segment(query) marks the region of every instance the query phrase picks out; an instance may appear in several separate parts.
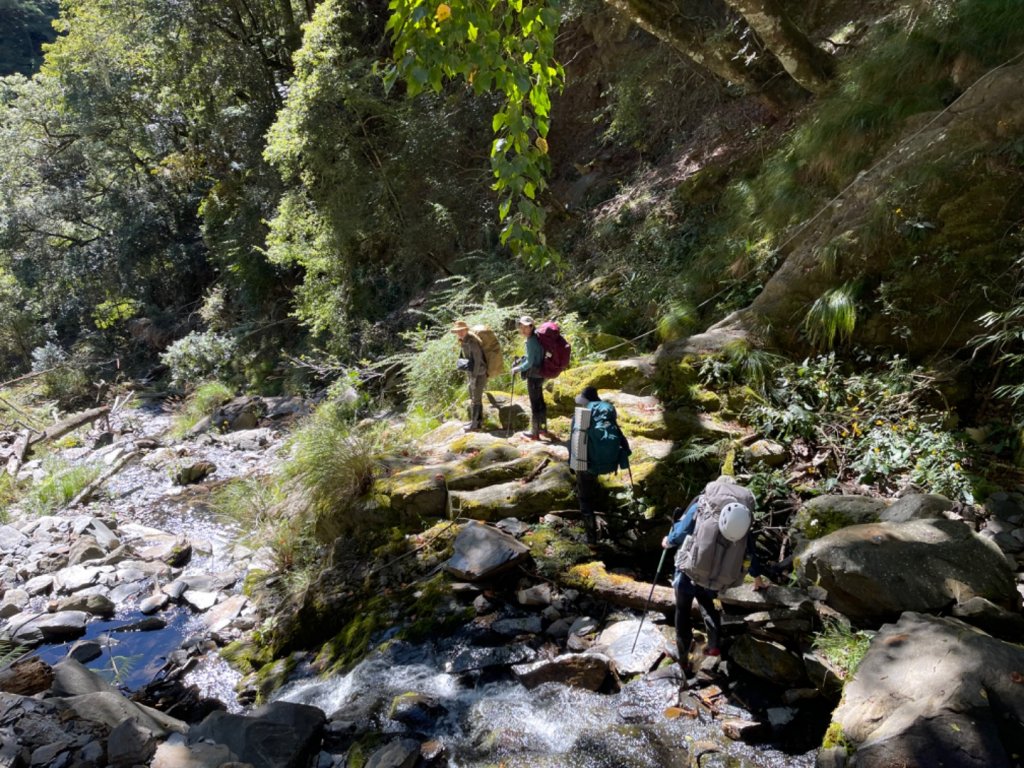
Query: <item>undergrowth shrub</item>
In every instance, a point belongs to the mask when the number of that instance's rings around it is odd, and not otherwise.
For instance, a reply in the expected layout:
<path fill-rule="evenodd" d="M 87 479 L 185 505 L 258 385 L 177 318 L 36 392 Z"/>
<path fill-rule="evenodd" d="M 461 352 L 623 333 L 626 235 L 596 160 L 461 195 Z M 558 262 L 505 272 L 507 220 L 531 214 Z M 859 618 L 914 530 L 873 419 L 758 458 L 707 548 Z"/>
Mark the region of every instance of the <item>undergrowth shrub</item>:
<path fill-rule="evenodd" d="M 210 331 L 204 332 L 193 332 L 172 343 L 161 356 L 161 362 L 169 367 L 172 384 L 179 386 L 190 386 L 199 381 L 216 378 L 225 378 L 233 370 L 237 351 L 237 342 L 228 336 Z"/>
<path fill-rule="evenodd" d="M 948 408 L 924 369 L 910 368 L 905 360 L 898 357 L 882 365 L 866 360 L 859 361 L 857 372 L 844 369 L 832 354 L 788 364 L 779 370 L 761 396 L 749 401 L 741 418 L 762 433 L 798 450 L 806 459 L 797 480 L 809 492 L 829 492 L 841 484 L 871 487 L 887 496 L 909 484 L 965 502 L 974 502 L 974 489 L 980 479 L 971 471 L 975 463 L 964 439 L 947 426 Z"/>
<path fill-rule="evenodd" d="M 61 347 L 53 342 L 48 343 L 33 350 L 31 354 L 33 371 L 42 373 L 40 378 L 43 396 L 57 401 L 59 407 L 63 409 L 73 408 L 88 400 L 91 394 L 90 380 L 84 371 L 83 361 L 77 360 Z"/>

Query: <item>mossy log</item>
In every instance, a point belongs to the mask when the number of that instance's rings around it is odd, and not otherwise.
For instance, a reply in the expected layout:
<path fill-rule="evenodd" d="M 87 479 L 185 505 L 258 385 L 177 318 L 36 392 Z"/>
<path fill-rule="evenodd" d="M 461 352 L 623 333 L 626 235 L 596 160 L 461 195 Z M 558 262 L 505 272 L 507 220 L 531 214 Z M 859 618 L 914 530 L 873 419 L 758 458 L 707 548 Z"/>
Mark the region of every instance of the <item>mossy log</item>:
<path fill-rule="evenodd" d="M 675 604 L 674 592 L 672 588 L 663 586 L 655 586 L 652 595 L 651 584 L 635 580 L 624 575 L 609 573 L 602 562 L 592 562 L 575 566 L 563 573 L 559 580 L 566 587 L 586 591 L 615 605 L 644 611 L 650 597 L 649 609 L 659 611 L 669 615 L 674 614 Z"/>
<path fill-rule="evenodd" d="M 0 671 L 0 691 L 25 696 L 31 696 L 49 689 L 53 681 L 54 675 L 50 666 L 37 657 L 32 657 L 17 661 L 4 670 Z"/>

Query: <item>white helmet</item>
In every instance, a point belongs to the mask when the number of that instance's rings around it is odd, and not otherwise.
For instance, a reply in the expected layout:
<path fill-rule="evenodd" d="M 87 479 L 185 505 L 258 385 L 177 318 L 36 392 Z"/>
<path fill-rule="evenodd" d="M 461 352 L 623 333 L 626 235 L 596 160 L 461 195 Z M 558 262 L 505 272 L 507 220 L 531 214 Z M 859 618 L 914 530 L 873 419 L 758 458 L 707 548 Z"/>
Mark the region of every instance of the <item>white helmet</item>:
<path fill-rule="evenodd" d="M 736 502 L 730 502 L 723 507 L 719 516 L 719 529 L 723 536 L 731 542 L 737 542 L 747 534 L 752 520 L 750 510 L 743 504 Z"/>

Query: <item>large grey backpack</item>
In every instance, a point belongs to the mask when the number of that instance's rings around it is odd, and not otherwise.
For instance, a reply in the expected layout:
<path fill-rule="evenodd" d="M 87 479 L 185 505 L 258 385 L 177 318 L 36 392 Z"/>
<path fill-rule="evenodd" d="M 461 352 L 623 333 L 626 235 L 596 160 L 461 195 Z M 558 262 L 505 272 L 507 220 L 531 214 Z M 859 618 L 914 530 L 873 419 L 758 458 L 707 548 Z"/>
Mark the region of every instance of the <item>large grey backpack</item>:
<path fill-rule="evenodd" d="M 676 569 L 686 574 L 696 585 L 715 591 L 738 585 L 742 580 L 747 538 L 732 542 L 725 538 L 719 530 L 719 516 L 725 505 L 734 502 L 742 504 L 753 511 L 755 501 L 752 492 L 724 477 L 708 484 L 699 498 L 694 529 L 679 548 L 675 558 Z"/>

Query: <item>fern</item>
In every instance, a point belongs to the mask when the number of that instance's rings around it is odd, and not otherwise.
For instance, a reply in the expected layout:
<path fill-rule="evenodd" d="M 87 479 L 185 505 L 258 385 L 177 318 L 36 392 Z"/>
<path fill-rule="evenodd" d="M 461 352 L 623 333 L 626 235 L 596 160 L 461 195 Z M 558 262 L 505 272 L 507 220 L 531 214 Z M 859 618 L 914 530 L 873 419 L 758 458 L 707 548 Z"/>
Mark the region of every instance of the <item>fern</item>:
<path fill-rule="evenodd" d="M 803 327 L 813 345 L 819 348 L 831 349 L 837 340 L 846 342 L 851 338 L 856 325 L 855 287 L 849 283 L 825 293 L 814 302 L 804 321 Z"/>

